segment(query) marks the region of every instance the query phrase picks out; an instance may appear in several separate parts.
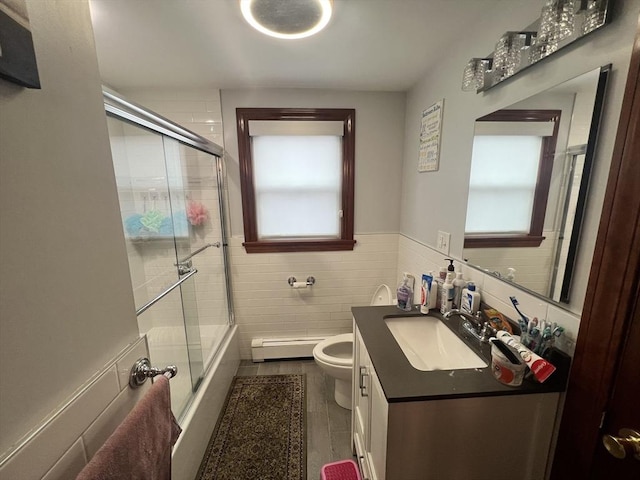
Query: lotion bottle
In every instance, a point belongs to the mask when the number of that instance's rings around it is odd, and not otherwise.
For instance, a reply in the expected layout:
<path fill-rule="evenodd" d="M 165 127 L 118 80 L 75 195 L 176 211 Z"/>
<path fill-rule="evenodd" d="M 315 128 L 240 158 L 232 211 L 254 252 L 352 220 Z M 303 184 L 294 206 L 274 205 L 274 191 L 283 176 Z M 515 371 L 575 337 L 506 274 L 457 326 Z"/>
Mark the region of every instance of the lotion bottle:
<path fill-rule="evenodd" d="M 456 277 L 453 281 L 454 291 L 454 295 L 453 308 L 460 309 L 461 305 L 462 292 L 466 285 L 465 279 L 464 281 L 463 276 L 461 271 L 456 272 Z"/>
<path fill-rule="evenodd" d="M 443 314 L 447 313 L 452 310 L 454 295 L 453 277 L 451 271 L 447 276 L 445 282 L 442 286 L 441 297 L 441 301 L 440 312 Z"/>
<path fill-rule="evenodd" d="M 481 293 L 477 291 L 474 283 L 469 282 L 466 288 L 463 289 L 461 300 L 461 304 L 460 308 L 461 310 L 471 314 L 476 314 L 480 307 Z"/>
<path fill-rule="evenodd" d="M 446 267 L 441 267 L 439 270 L 438 277 L 434 280 L 436 280 L 435 288 L 436 308 L 440 309 L 441 307 L 442 285 L 446 282 L 447 271 Z"/>

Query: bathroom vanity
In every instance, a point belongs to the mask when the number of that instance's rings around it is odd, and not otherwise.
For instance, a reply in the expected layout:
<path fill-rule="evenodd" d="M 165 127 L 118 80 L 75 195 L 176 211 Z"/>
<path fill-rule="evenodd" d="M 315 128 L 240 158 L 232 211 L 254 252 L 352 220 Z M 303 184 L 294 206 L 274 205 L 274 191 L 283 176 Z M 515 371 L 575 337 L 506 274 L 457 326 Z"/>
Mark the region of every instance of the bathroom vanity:
<path fill-rule="evenodd" d="M 352 442 L 364 480 L 428 480 L 459 479 L 472 480 L 501 479 L 510 480 L 543 479 L 547 468 L 560 396 L 566 385 L 568 365 L 562 365 L 543 385 L 527 378 L 520 387 L 509 387 L 498 382 L 491 373 L 490 346 L 470 340 L 459 334 L 459 316 L 445 319 L 438 313 L 431 313 L 484 361 L 472 368 L 458 365 L 449 369 L 418 370 L 408 359 L 385 320 L 401 317 L 420 317 L 417 311 L 401 313 L 395 306 L 353 307 L 354 327 L 354 350 L 352 432 Z M 424 348 L 447 350 L 441 337 L 439 344 L 434 337 L 434 344 Z"/>

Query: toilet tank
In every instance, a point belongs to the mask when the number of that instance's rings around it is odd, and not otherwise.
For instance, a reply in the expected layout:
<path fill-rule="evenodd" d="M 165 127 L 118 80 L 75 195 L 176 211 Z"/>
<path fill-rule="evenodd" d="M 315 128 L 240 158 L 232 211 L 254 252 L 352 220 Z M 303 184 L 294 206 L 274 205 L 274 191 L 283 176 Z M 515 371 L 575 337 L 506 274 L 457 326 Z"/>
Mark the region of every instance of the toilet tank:
<path fill-rule="evenodd" d="M 385 284 L 381 284 L 377 289 L 374 294 L 371 300 L 370 305 L 374 306 L 381 305 L 392 305 L 392 296 L 391 289 Z"/>

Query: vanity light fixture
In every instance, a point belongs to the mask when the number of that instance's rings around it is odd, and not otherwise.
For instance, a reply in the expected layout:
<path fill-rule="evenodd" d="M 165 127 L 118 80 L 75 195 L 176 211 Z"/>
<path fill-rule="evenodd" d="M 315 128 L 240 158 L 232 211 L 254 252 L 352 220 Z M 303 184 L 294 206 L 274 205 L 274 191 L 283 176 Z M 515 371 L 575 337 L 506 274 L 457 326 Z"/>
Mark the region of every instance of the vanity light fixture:
<path fill-rule="evenodd" d="M 559 42 L 569 37 L 574 33 L 575 25 L 575 20 L 576 0 L 548 0 L 544 6 L 541 13 L 539 29 L 536 43 L 531 50 L 531 55 L 530 60 L 534 62 L 539 60 L 555 52 L 558 48 Z"/>
<path fill-rule="evenodd" d="M 574 0 L 548 0 L 542 10 L 540 30 L 548 35 L 549 41 L 557 43 L 573 34 L 575 26 L 575 16 L 576 4 L 581 3 Z"/>
<path fill-rule="evenodd" d="M 299 39 L 311 36 L 319 32 L 327 26 L 332 14 L 332 0 L 240 0 L 240 6 L 243 17 L 255 29 L 266 35 L 282 39 Z"/>
<path fill-rule="evenodd" d="M 475 91 L 482 88 L 485 82 L 485 75 L 492 70 L 493 58 L 472 58 L 468 63 L 464 70 L 462 88 L 463 91 Z"/>
<path fill-rule="evenodd" d="M 483 60 L 492 60 L 482 75 L 477 69 L 484 67 L 477 58 L 471 59 L 464 70 L 462 90 L 479 92 L 487 90 L 517 73 L 538 62 L 582 37 L 604 26 L 609 20 L 609 0 L 546 0 L 541 12 L 541 16 L 524 31 L 507 32 L 498 41 L 494 51 Z"/>
<path fill-rule="evenodd" d="M 494 52 L 493 63 L 493 67 L 494 75 L 501 80 L 510 76 L 519 70 L 522 59 L 523 50 L 531 46 L 532 40 L 535 40 L 536 32 L 507 32 L 498 41 Z"/>
<path fill-rule="evenodd" d="M 583 10 L 586 15 L 582 24 L 582 34 L 586 34 L 598 28 L 604 24 L 606 20 L 607 10 L 607 0 L 586 0 L 586 5 Z"/>

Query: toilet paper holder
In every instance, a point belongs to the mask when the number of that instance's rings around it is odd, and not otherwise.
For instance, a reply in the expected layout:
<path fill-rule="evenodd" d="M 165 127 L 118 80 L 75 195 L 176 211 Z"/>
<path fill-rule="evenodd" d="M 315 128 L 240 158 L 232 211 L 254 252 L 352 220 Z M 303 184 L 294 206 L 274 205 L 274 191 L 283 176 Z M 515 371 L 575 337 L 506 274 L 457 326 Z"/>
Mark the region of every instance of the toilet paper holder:
<path fill-rule="evenodd" d="M 293 288 L 305 288 L 309 286 L 313 286 L 315 283 L 315 278 L 312 276 L 307 277 L 306 282 L 297 282 L 297 281 L 296 277 L 292 276 L 287 279 L 288 284 Z"/>

